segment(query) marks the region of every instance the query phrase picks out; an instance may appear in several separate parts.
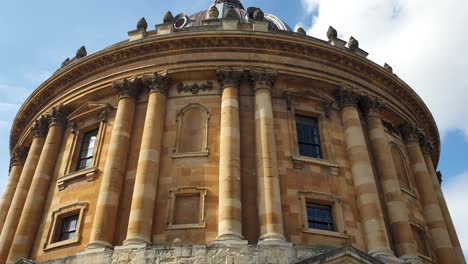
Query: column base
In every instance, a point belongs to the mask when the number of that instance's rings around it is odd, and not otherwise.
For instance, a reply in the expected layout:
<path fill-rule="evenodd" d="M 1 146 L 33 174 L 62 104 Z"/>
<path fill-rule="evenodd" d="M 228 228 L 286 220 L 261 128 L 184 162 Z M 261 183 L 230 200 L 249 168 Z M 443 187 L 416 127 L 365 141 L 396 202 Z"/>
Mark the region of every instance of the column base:
<path fill-rule="evenodd" d="M 105 241 L 94 241 L 90 243 L 89 243 L 85 249 L 85 250 L 79 253 L 78 254 L 78 255 L 81 254 L 98 253 L 110 250 L 114 249 L 113 248 L 113 246 L 107 242 Z"/>
<path fill-rule="evenodd" d="M 269 233 L 271 234 L 266 234 L 260 237 L 258 243 L 258 245 L 273 246 L 288 246 L 286 247 L 292 246 L 292 243 L 288 242 L 287 241 L 285 237 L 283 235 L 274 233 Z"/>
<path fill-rule="evenodd" d="M 152 242 L 141 236 L 134 236 L 129 238 L 128 238 L 124 241 L 122 246 L 119 246 L 115 248 L 117 249 L 130 249 L 145 248 L 151 246 L 152 246 Z"/>
<path fill-rule="evenodd" d="M 395 256 L 393 251 L 389 250 L 381 250 L 379 251 L 369 252 L 369 256 L 370 255 L 384 262 L 384 263 L 393 264 L 404 264 L 405 262 L 405 261 L 400 259 Z"/>
<path fill-rule="evenodd" d="M 405 264 L 424 264 L 424 263 L 419 257 L 415 256 L 402 256 L 399 258 L 403 260 Z"/>

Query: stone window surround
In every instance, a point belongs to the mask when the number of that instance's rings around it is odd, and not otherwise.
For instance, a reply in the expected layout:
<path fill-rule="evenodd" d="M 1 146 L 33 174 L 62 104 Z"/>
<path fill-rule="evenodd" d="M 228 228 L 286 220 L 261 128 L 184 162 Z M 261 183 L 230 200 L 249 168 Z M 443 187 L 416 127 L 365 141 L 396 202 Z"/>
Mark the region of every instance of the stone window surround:
<path fill-rule="evenodd" d="M 298 191 L 299 198 L 301 217 L 302 231 L 306 233 L 343 238 L 345 239 L 349 237 L 345 228 L 343 211 L 342 198 L 326 193 L 310 191 Z M 336 231 L 331 231 L 316 229 L 309 228 L 308 224 L 307 211 L 307 203 L 314 203 L 314 204 L 331 206 Z"/>
<path fill-rule="evenodd" d="M 88 209 L 88 203 L 84 202 L 76 202 L 78 203 L 71 204 L 67 206 L 62 207 L 56 211 L 52 212 L 50 226 L 47 235 L 46 241 L 44 244 L 44 251 L 49 250 L 68 245 L 76 244 L 80 241 L 82 233 L 82 228 L 84 216 L 84 212 Z M 78 214 L 78 217 L 76 229 L 76 236 L 72 239 L 61 241 L 56 242 L 55 240 L 60 228 L 61 219 L 68 216 L 75 215 L 73 214 Z"/>
<path fill-rule="evenodd" d="M 424 232 L 425 234 L 425 241 L 426 247 L 428 250 L 429 254 L 431 254 L 431 248 L 429 244 L 428 237 L 428 230 L 427 226 L 421 221 L 413 218 L 411 219 L 410 220 L 410 225 Z M 417 253 L 419 257 L 427 261 L 432 262 L 433 262 L 433 259 L 431 255 L 427 256 L 423 254 L 418 251 Z"/>
<path fill-rule="evenodd" d="M 288 111 L 288 118 L 291 146 L 292 160 L 294 168 L 301 169 L 305 163 L 315 164 L 316 165 L 329 168 L 329 173 L 332 175 L 339 176 L 339 165 L 335 162 L 335 158 L 333 154 L 333 146 L 329 142 L 330 132 L 325 111 L 321 112 L 306 110 L 292 106 Z M 317 118 L 318 122 L 321 148 L 323 159 L 319 159 L 300 155 L 299 150 L 297 133 L 296 122 L 296 115 L 301 115 L 306 117 Z"/>
<path fill-rule="evenodd" d="M 59 191 L 64 190 L 71 181 L 84 177 L 88 181 L 93 181 L 97 178 L 98 166 L 103 146 L 103 141 L 107 128 L 107 119 L 108 111 L 113 108 L 107 103 L 89 102 L 86 106 L 91 107 L 91 110 L 83 111 L 79 108 L 69 116 L 69 121 L 70 125 L 68 129 L 69 131 L 68 135 L 72 138 L 72 142 L 65 156 L 67 159 L 63 176 L 59 177 L 57 181 L 57 184 Z M 92 167 L 80 170 L 76 170 L 78 160 L 84 134 L 95 129 L 99 130 L 96 139 L 96 145 L 93 156 L 93 165 Z M 94 115 L 94 119 L 89 117 Z"/>
<path fill-rule="evenodd" d="M 184 229 L 205 228 L 206 221 L 205 216 L 205 198 L 207 194 L 207 188 L 203 187 L 181 187 L 169 190 L 168 200 L 167 223 L 166 230 Z M 198 223 L 190 224 L 174 224 L 173 219 L 175 211 L 175 207 L 177 196 L 182 196 L 184 195 L 199 195 L 200 197 L 199 216 Z"/>
<path fill-rule="evenodd" d="M 197 103 L 193 103 L 183 107 L 176 115 L 176 127 L 177 125 L 176 135 L 173 154 L 172 157 L 173 159 L 180 158 L 204 157 L 209 156 L 209 148 L 208 144 L 210 113 L 207 108 Z M 204 141 L 202 144 L 202 150 L 198 152 L 180 152 L 179 147 L 180 135 L 182 127 L 182 121 L 184 113 L 193 108 L 197 108 L 204 112 L 204 133 L 205 133 L 204 137 Z"/>
<path fill-rule="evenodd" d="M 390 140 L 388 147 L 391 154 L 391 148 L 392 146 L 396 148 L 399 152 L 403 160 L 407 179 L 409 183 L 410 189 L 407 189 L 401 186 L 400 187 L 401 191 L 414 198 L 417 199 L 417 195 L 415 191 L 415 189 L 413 185 L 409 168 L 409 159 L 405 152 L 398 142 L 394 139 L 395 140 Z"/>

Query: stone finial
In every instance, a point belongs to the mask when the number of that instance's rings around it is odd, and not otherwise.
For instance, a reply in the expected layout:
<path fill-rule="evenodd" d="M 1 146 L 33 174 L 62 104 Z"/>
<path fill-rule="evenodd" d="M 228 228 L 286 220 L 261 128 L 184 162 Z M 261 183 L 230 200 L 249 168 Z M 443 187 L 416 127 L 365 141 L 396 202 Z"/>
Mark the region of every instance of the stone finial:
<path fill-rule="evenodd" d="M 236 10 L 235 10 L 233 6 L 229 6 L 225 12 L 224 18 L 229 19 L 239 19 L 239 15 Z"/>
<path fill-rule="evenodd" d="M 385 63 L 384 65 L 384 69 L 385 69 L 390 72 L 393 73 L 393 69 L 389 64 Z"/>
<path fill-rule="evenodd" d="M 244 69 L 240 68 L 230 67 L 221 67 L 216 70 L 217 79 L 220 85 L 221 90 L 227 87 L 232 87 L 239 88 L 242 80 L 243 76 Z"/>
<path fill-rule="evenodd" d="M 306 35 L 307 34 L 305 30 L 301 27 L 300 26 L 297 30 L 297 33 L 304 35 Z"/>
<path fill-rule="evenodd" d="M 169 11 L 164 15 L 163 20 L 163 22 L 164 24 L 169 23 L 173 23 L 174 21 L 174 17 L 170 11 Z"/>
<path fill-rule="evenodd" d="M 328 40 L 332 40 L 337 38 L 338 36 L 337 30 L 331 26 L 330 26 L 327 32 L 327 36 Z"/>
<path fill-rule="evenodd" d="M 53 107 L 51 113 L 50 111 L 49 116 L 51 123 L 51 125 L 57 125 L 66 126 L 67 124 L 67 117 L 70 113 L 71 112 L 69 108 L 62 105 L 60 105 L 56 107 Z"/>
<path fill-rule="evenodd" d="M 167 72 L 163 72 L 165 73 L 154 73 L 154 75 L 148 80 L 147 80 L 149 83 L 148 88 L 150 92 L 158 92 L 167 95 L 169 89 L 173 79 L 168 76 Z"/>
<path fill-rule="evenodd" d="M 126 98 L 128 98 L 137 99 L 142 89 L 142 82 L 141 78 L 135 78 L 130 80 L 126 78 L 122 79 L 124 80 L 114 81 L 112 85 L 114 90 L 116 90 L 119 96 L 119 99 Z"/>
<path fill-rule="evenodd" d="M 77 50 L 75 58 L 78 59 L 82 58 L 86 56 L 87 56 L 87 52 L 85 46 L 83 46 Z"/>
<path fill-rule="evenodd" d="M 262 68 L 264 69 L 250 69 L 249 72 L 249 80 L 251 87 L 255 90 L 261 89 L 263 88 L 270 89 L 270 91 L 273 87 L 277 77 L 277 72 L 270 69 Z"/>
<path fill-rule="evenodd" d="M 26 148 L 22 147 L 15 147 L 12 152 L 11 155 L 10 163 L 10 167 L 17 165 L 25 164 L 24 163 L 27 157 L 28 152 Z"/>
<path fill-rule="evenodd" d="M 70 62 L 70 58 L 67 58 L 62 62 L 61 67 L 62 68 L 63 68 L 69 64 Z"/>
<path fill-rule="evenodd" d="M 265 19 L 265 15 L 263 11 L 259 8 L 258 8 L 254 11 L 253 15 L 253 19 L 256 21 L 263 21 Z"/>
<path fill-rule="evenodd" d="M 45 116 L 41 116 L 35 121 L 31 129 L 31 131 L 33 135 L 33 137 L 42 137 L 42 138 L 46 137 L 48 130 L 48 128 L 50 123 L 49 118 L 48 118 Z"/>
<path fill-rule="evenodd" d="M 361 108 L 366 117 L 377 116 L 381 117 L 380 116 L 385 107 L 385 103 L 379 98 L 375 96 L 368 95 L 361 97 L 360 104 Z"/>
<path fill-rule="evenodd" d="M 142 30 L 146 31 L 148 27 L 148 24 L 145 18 L 146 17 L 142 17 L 137 23 L 137 26 L 136 26 L 138 30 Z"/>
<path fill-rule="evenodd" d="M 345 84 L 341 84 L 339 89 L 336 95 L 336 99 L 340 108 L 342 109 L 348 106 L 357 106 L 361 97 L 361 95 L 359 91 L 355 88 Z"/>
<path fill-rule="evenodd" d="M 351 36 L 349 41 L 348 42 L 348 48 L 352 51 L 354 52 L 355 51 L 359 49 L 359 43 L 355 38 Z"/>
<path fill-rule="evenodd" d="M 219 12 L 218 8 L 214 5 L 210 8 L 209 13 L 209 19 L 218 19 L 219 17 L 220 12 Z"/>
<path fill-rule="evenodd" d="M 443 181 L 443 177 L 441 171 L 437 171 L 436 174 L 437 174 L 437 178 L 439 183 L 439 185 L 441 185 Z"/>

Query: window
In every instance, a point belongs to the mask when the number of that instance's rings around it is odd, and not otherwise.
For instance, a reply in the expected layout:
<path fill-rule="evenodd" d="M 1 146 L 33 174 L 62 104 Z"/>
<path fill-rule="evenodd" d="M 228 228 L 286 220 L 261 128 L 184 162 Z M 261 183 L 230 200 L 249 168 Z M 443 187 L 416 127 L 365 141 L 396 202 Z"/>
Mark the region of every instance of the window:
<path fill-rule="evenodd" d="M 207 188 L 191 187 L 182 187 L 177 189 L 169 190 L 169 203 L 168 212 L 167 229 L 176 229 L 199 228 L 204 228 L 205 226 L 204 206 L 205 202 L 205 197 L 207 193 Z"/>
<path fill-rule="evenodd" d="M 76 214 L 71 216 L 65 217 L 61 220 L 61 226 L 56 243 L 57 242 L 72 239 L 76 237 L 77 228 L 77 224 L 79 216 L 80 215 Z"/>
<path fill-rule="evenodd" d="M 401 152 L 398 148 L 398 147 L 392 144 L 391 147 L 392 158 L 394 163 L 397 174 L 400 184 L 401 188 L 410 191 L 412 190 L 407 172 L 406 163 L 403 157 Z"/>
<path fill-rule="evenodd" d="M 80 152 L 79 155 L 77 170 L 80 170 L 89 168 L 93 167 L 93 163 L 94 153 L 96 145 L 96 141 L 98 132 L 97 128 L 84 134 Z"/>
<path fill-rule="evenodd" d="M 411 225 L 413 236 L 415 240 L 417 247 L 417 252 L 425 256 L 430 256 L 429 249 L 428 247 L 426 233 L 424 229 L 414 225 Z"/>
<path fill-rule="evenodd" d="M 308 227 L 310 228 L 331 231 L 335 231 L 335 226 L 333 221 L 332 210 L 332 206 L 320 205 L 311 203 L 307 203 L 307 211 Z"/>
<path fill-rule="evenodd" d="M 297 135 L 299 150 L 299 155 L 322 159 L 322 152 L 321 148 L 319 131 L 318 120 L 317 118 L 314 118 L 302 116 L 296 116 L 296 123 Z"/>

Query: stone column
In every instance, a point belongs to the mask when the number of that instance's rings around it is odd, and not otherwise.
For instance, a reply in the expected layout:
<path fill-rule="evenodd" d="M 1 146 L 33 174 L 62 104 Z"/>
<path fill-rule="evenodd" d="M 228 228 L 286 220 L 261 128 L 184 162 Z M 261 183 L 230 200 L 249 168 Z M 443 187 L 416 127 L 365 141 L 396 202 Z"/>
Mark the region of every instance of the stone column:
<path fill-rule="evenodd" d="M 431 157 L 432 150 L 432 146 L 428 141 L 422 148 L 425 161 L 429 172 L 432 179 L 433 185 L 436 195 L 446 226 L 448 232 L 454 249 L 455 256 L 457 260 L 457 263 L 466 263 L 462 248 L 451 217 L 450 213 L 441 188 L 441 182 L 439 182 L 439 177 Z"/>
<path fill-rule="evenodd" d="M 457 263 L 454 252 L 454 249 L 448 232 L 445 223 L 435 192 L 432 179 L 428 171 L 424 157 L 420 147 L 420 140 L 422 136 L 418 129 L 412 125 L 404 125 L 401 129 L 405 139 L 407 148 L 419 195 L 419 200 L 422 206 L 424 215 L 432 240 L 432 244 L 436 254 L 437 258 L 440 263 Z"/>
<path fill-rule="evenodd" d="M 136 100 L 141 89 L 142 85 L 141 79 L 129 80 L 125 79 L 113 83 L 113 88 L 119 93 L 119 99 L 117 111 L 114 122 L 106 162 L 104 169 L 91 233 L 90 242 L 87 247 L 87 250 L 91 250 L 98 251 L 114 247 L 112 246 L 118 213 L 119 200 L 126 168 L 130 140 L 133 124 L 134 115 L 136 104 Z"/>
<path fill-rule="evenodd" d="M 149 97 L 138 163 L 136 175 L 129 221 L 126 240 L 124 242 L 124 246 L 137 247 L 151 246 L 151 235 L 153 223 L 153 215 L 155 203 L 158 180 L 162 136 L 164 130 L 167 93 L 169 88 L 170 80 L 166 75 L 160 75 L 156 74 L 153 78 L 149 79 Z"/>
<path fill-rule="evenodd" d="M 384 105 L 378 98 L 365 97 L 362 103 L 367 120 L 369 136 L 375 160 L 377 171 L 380 176 L 380 183 L 382 188 L 392 234 L 394 241 L 395 248 L 399 257 L 412 263 L 421 263 L 418 257 L 416 243 L 413 237 L 409 220 L 409 212 L 402 193 L 397 173 L 389 147 L 389 143 L 386 137 L 386 133 L 382 121 L 381 115 Z"/>
<path fill-rule="evenodd" d="M 351 166 L 351 170 L 356 193 L 358 206 L 364 233 L 364 237 L 366 241 L 369 254 L 378 257 L 392 257 L 393 253 L 390 248 L 376 184 L 368 150 L 363 131 L 358 108 L 357 106 L 360 95 L 353 89 L 344 87 L 339 91 L 337 99 L 341 109 L 342 119 L 344 129 L 346 145 Z"/>
<path fill-rule="evenodd" d="M 217 241 L 226 242 L 240 241 L 244 240 L 242 233 L 241 191 L 240 166 L 240 137 L 239 114 L 239 91 L 243 70 L 230 68 L 224 69 L 217 70 L 217 76 L 222 92 L 221 113 L 220 136 L 220 154 L 219 173 L 218 234 Z"/>
<path fill-rule="evenodd" d="M 19 220 L 30 188 L 32 179 L 34 175 L 44 144 L 45 137 L 47 133 L 49 124 L 47 118 L 41 116 L 35 123 L 32 128 L 33 139 L 17 186 L 7 215 L 3 227 L 0 238 L 0 263 L 5 263 L 7 259 L 15 233 L 17 229 Z"/>
<path fill-rule="evenodd" d="M 286 242 L 284 235 L 281 203 L 281 199 L 275 135 L 271 93 L 276 77 L 276 73 L 265 70 L 250 70 L 250 80 L 255 93 L 255 122 L 256 144 L 256 155 L 258 183 L 258 209 L 260 225 L 260 234 L 259 243 L 282 243 Z"/>
<path fill-rule="evenodd" d="M 12 200 L 22 172 L 27 153 L 26 149 L 21 147 L 15 147 L 12 153 L 10 163 L 10 173 L 8 179 L 7 185 L 6 185 L 2 196 L 0 200 L 0 234 L 3 227 L 8 211 L 12 202 Z"/>
<path fill-rule="evenodd" d="M 39 160 L 38 164 L 31 183 L 31 187 L 28 194 L 13 241 L 8 258 L 8 263 L 17 261 L 21 258 L 28 258 L 36 236 L 43 213 L 44 206 L 51 187 L 50 184 L 57 162 L 59 152 L 64 134 L 66 123 L 66 117 L 70 111 L 64 106 L 53 108 L 49 116 L 51 122 Z"/>

